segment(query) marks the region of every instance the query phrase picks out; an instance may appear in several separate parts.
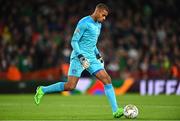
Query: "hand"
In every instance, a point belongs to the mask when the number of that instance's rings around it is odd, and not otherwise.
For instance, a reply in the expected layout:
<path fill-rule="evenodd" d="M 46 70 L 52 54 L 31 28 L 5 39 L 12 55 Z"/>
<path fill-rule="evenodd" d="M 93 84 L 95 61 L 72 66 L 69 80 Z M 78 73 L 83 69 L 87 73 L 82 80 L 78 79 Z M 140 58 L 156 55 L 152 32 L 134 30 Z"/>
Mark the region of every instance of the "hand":
<path fill-rule="evenodd" d="M 96 57 L 101 63 L 104 68 L 104 61 L 101 55 L 99 54 L 97 54 Z"/>
<path fill-rule="evenodd" d="M 81 54 L 79 55 L 78 56 L 79 59 L 81 64 L 82 64 L 83 68 L 87 69 L 90 65 L 87 59 L 88 58 L 86 58 Z"/>

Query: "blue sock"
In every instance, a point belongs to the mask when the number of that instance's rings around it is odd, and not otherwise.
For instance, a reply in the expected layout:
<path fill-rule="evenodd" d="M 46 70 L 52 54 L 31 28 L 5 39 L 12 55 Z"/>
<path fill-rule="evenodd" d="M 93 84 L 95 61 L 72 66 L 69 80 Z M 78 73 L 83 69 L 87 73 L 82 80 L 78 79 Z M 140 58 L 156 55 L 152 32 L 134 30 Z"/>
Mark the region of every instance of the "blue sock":
<path fill-rule="evenodd" d="M 106 96 L 107 96 L 109 101 L 112 108 L 112 111 L 115 112 L 117 111 L 118 107 L 116 100 L 116 99 L 113 86 L 111 85 L 113 84 L 106 84 L 108 85 L 104 85 L 104 88 Z"/>
<path fill-rule="evenodd" d="M 60 82 L 47 86 L 42 86 L 42 90 L 46 95 L 46 93 L 57 92 L 64 91 L 64 86 L 65 82 Z"/>

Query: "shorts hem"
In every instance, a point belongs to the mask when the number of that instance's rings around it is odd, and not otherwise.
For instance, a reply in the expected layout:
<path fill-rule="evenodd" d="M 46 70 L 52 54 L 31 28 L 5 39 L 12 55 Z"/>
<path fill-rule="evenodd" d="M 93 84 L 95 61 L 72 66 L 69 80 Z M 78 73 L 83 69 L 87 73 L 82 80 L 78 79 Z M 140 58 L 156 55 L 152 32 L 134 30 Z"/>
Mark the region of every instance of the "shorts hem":
<path fill-rule="evenodd" d="M 78 77 L 78 78 L 82 76 L 80 75 L 81 76 L 73 75 L 68 75 L 69 76 Z"/>
<path fill-rule="evenodd" d="M 105 69 L 102 68 L 100 69 L 99 69 L 92 73 L 93 76 L 94 74 L 94 76 L 100 71 Z"/>

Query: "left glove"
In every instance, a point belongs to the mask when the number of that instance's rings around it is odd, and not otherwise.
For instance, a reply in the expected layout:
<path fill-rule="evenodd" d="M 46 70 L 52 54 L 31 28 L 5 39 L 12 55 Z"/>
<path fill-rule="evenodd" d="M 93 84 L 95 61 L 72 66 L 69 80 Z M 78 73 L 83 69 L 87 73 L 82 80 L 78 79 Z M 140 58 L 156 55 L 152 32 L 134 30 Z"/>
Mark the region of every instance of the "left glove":
<path fill-rule="evenodd" d="M 87 61 L 87 57 L 86 59 L 81 53 L 80 55 L 78 55 L 79 60 L 83 67 L 85 69 L 89 68 L 90 64 L 88 60 Z"/>
<path fill-rule="evenodd" d="M 104 62 L 103 57 L 99 54 L 97 54 L 96 57 L 101 63 L 104 68 Z"/>

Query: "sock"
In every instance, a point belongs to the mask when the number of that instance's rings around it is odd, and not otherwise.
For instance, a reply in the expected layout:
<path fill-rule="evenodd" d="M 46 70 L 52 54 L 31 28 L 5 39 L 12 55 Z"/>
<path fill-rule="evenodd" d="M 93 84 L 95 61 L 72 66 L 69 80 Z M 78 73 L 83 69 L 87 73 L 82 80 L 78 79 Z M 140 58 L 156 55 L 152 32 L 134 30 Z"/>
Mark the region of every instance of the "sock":
<path fill-rule="evenodd" d="M 112 108 L 112 111 L 115 112 L 117 111 L 118 107 L 116 100 L 116 99 L 113 86 L 111 85 L 113 84 L 106 84 L 108 85 L 104 85 L 104 87 L 105 93 L 109 101 Z"/>
<path fill-rule="evenodd" d="M 64 91 L 64 86 L 65 82 L 60 82 L 47 86 L 42 86 L 42 90 L 46 95 L 46 93 L 57 92 Z"/>

